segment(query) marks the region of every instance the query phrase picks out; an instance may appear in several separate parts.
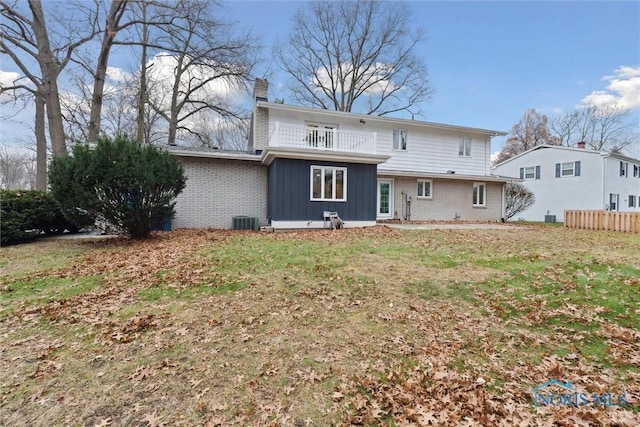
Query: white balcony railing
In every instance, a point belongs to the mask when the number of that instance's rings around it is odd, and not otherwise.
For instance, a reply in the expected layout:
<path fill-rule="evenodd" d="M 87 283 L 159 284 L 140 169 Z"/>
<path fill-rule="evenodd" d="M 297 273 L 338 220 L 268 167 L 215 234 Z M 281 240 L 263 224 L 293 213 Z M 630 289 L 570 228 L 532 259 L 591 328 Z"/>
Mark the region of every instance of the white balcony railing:
<path fill-rule="evenodd" d="M 269 136 L 269 146 L 276 147 L 286 147 L 308 149 L 346 152 L 368 154 L 375 154 L 376 150 L 376 133 L 368 132 L 359 132 L 308 126 L 294 125 L 276 122 L 275 126 Z"/>

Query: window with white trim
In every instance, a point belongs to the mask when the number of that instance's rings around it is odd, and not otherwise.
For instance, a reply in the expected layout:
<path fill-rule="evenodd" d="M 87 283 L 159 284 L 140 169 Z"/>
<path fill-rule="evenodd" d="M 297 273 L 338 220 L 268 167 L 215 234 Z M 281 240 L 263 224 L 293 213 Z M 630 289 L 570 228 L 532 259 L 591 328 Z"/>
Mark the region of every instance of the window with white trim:
<path fill-rule="evenodd" d="M 561 176 L 574 176 L 574 163 L 572 162 L 565 162 L 567 163 L 562 163 L 561 168 Z"/>
<path fill-rule="evenodd" d="M 640 177 L 640 166 L 638 165 L 633 165 L 633 176 L 636 177 Z"/>
<path fill-rule="evenodd" d="M 431 199 L 432 197 L 432 180 L 418 180 L 417 198 L 421 198 L 426 199 Z"/>
<path fill-rule="evenodd" d="M 407 144 L 408 132 L 405 130 L 393 130 L 393 149 L 396 150 L 406 151 L 407 149 Z"/>
<path fill-rule="evenodd" d="M 610 197 L 609 210 L 612 211 L 618 211 L 619 209 L 619 194 L 611 193 L 610 192 Z"/>
<path fill-rule="evenodd" d="M 473 207 L 482 207 L 486 206 L 486 183 L 473 183 Z"/>
<path fill-rule="evenodd" d="M 347 201 L 347 169 L 342 167 L 322 166 L 311 166 L 311 180 L 310 197 L 311 201 Z"/>
<path fill-rule="evenodd" d="M 555 163 L 556 171 L 556 178 L 565 177 L 580 176 L 580 171 L 581 161 L 577 161 L 573 162 Z"/>
<path fill-rule="evenodd" d="M 459 142 L 459 156 L 461 156 L 470 157 L 471 153 L 471 138 L 462 138 Z"/>
<path fill-rule="evenodd" d="M 535 167 L 527 167 L 525 168 L 524 169 L 524 179 L 535 179 Z"/>
<path fill-rule="evenodd" d="M 528 167 L 524 167 L 520 168 L 520 179 L 526 180 L 539 179 L 540 179 L 540 166 L 532 166 Z"/>
<path fill-rule="evenodd" d="M 635 195 L 629 195 L 628 204 L 629 202 L 629 207 L 635 207 L 636 205 L 636 199 Z"/>
<path fill-rule="evenodd" d="M 620 176 L 628 177 L 628 162 L 626 162 L 620 161 Z"/>

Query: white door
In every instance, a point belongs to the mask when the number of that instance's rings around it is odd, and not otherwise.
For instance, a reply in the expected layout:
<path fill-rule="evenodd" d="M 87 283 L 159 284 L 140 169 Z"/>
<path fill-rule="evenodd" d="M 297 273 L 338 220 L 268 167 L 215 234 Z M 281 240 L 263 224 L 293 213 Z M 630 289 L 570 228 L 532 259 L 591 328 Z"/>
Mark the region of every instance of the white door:
<path fill-rule="evenodd" d="M 377 181 L 377 217 L 383 219 L 388 219 L 393 217 L 393 180 L 388 180 L 382 179 Z"/>

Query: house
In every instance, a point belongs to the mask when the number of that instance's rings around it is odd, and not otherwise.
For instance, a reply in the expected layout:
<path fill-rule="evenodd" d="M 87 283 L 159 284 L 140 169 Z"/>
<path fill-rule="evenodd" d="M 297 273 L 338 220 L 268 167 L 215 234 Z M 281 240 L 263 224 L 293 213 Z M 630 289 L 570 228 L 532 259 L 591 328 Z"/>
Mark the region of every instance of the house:
<path fill-rule="evenodd" d="M 577 148 L 548 145 L 537 146 L 495 166 L 494 171 L 499 175 L 517 177 L 534 193 L 536 200 L 533 206 L 518 215 L 527 221 L 543 221 L 546 215 L 555 215 L 560 222 L 564 217 L 564 210 L 587 210 L 640 211 L 640 160 L 608 152 L 586 149 L 582 142 Z"/>
<path fill-rule="evenodd" d="M 188 178 L 187 186 L 177 200 L 174 227 L 231 227 L 233 216 L 255 217 L 260 224 L 282 229 L 299 228 L 321 228 L 326 226 L 326 212 L 337 212 L 346 227 L 369 226 L 383 219 L 494 221 L 502 219 L 504 184 L 512 179 L 492 175 L 490 168 L 491 138 L 505 133 L 491 130 L 310 108 L 269 102 L 267 80 L 257 79 L 254 91 L 254 110 L 246 153 L 174 147 L 171 152 L 182 159 Z"/>

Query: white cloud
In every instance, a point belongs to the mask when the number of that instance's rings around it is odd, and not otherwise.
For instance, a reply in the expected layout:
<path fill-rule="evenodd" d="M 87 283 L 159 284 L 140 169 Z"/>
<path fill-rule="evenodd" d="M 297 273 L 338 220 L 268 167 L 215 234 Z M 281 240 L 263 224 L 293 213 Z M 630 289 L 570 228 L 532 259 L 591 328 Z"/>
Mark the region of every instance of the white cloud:
<path fill-rule="evenodd" d="M 118 82 L 124 82 L 130 79 L 132 75 L 124 70 L 120 68 L 116 67 L 107 67 L 107 76 L 108 78 Z"/>
<path fill-rule="evenodd" d="M 497 152 L 493 152 L 490 156 L 490 161 L 492 165 L 495 163 L 501 153 L 501 151 L 495 151 Z"/>
<path fill-rule="evenodd" d="M 22 77 L 18 72 L 12 72 L 4 71 L 0 70 L 0 88 L 7 87 L 13 87 L 16 83 L 21 84 L 28 84 L 28 81 L 15 82 Z M 13 100 L 15 99 L 14 96 L 15 95 L 13 91 L 7 91 L 7 92 L 0 94 L 0 101 Z M 4 115 L 4 111 L 2 111 L 2 115 Z"/>
<path fill-rule="evenodd" d="M 609 82 L 605 90 L 594 91 L 582 100 L 583 104 L 587 104 L 599 106 L 611 106 L 616 105 L 624 110 L 640 109 L 640 66 L 621 66 L 616 70 L 614 75 L 604 77 L 603 80 Z"/>
<path fill-rule="evenodd" d="M 235 105 L 241 102 L 243 94 L 229 79 L 221 77 L 208 81 L 200 87 L 193 89 L 210 78 L 211 72 L 209 67 L 195 65 L 190 67 L 183 75 L 180 84 L 182 93 L 178 100 L 181 101 L 185 93 L 189 93 L 190 100 L 200 100 L 223 105 Z M 168 110 L 175 77 L 175 70 L 178 64 L 178 58 L 168 53 L 159 53 L 148 64 L 148 82 L 152 100 L 164 110 Z"/>
<path fill-rule="evenodd" d="M 3 87 L 12 86 L 16 80 L 20 77 L 20 74 L 15 72 L 9 72 L 0 70 L 0 87 Z"/>
<path fill-rule="evenodd" d="M 365 81 L 372 81 L 376 82 L 364 91 L 371 96 L 378 96 L 390 91 L 396 90 L 399 87 L 390 80 L 384 78 L 394 73 L 391 65 L 379 62 L 365 70 L 360 68 L 359 72 L 360 78 Z M 332 72 L 334 76 L 339 75 L 345 76 L 345 86 L 348 88 L 351 84 L 351 78 L 353 75 L 353 65 L 347 62 L 343 62 L 338 65 L 334 66 Z M 316 76 L 312 80 L 312 84 L 316 86 L 326 87 L 328 88 L 332 86 L 331 79 L 327 70 L 323 68 L 316 70 Z M 317 92 L 322 92 L 318 88 Z"/>

